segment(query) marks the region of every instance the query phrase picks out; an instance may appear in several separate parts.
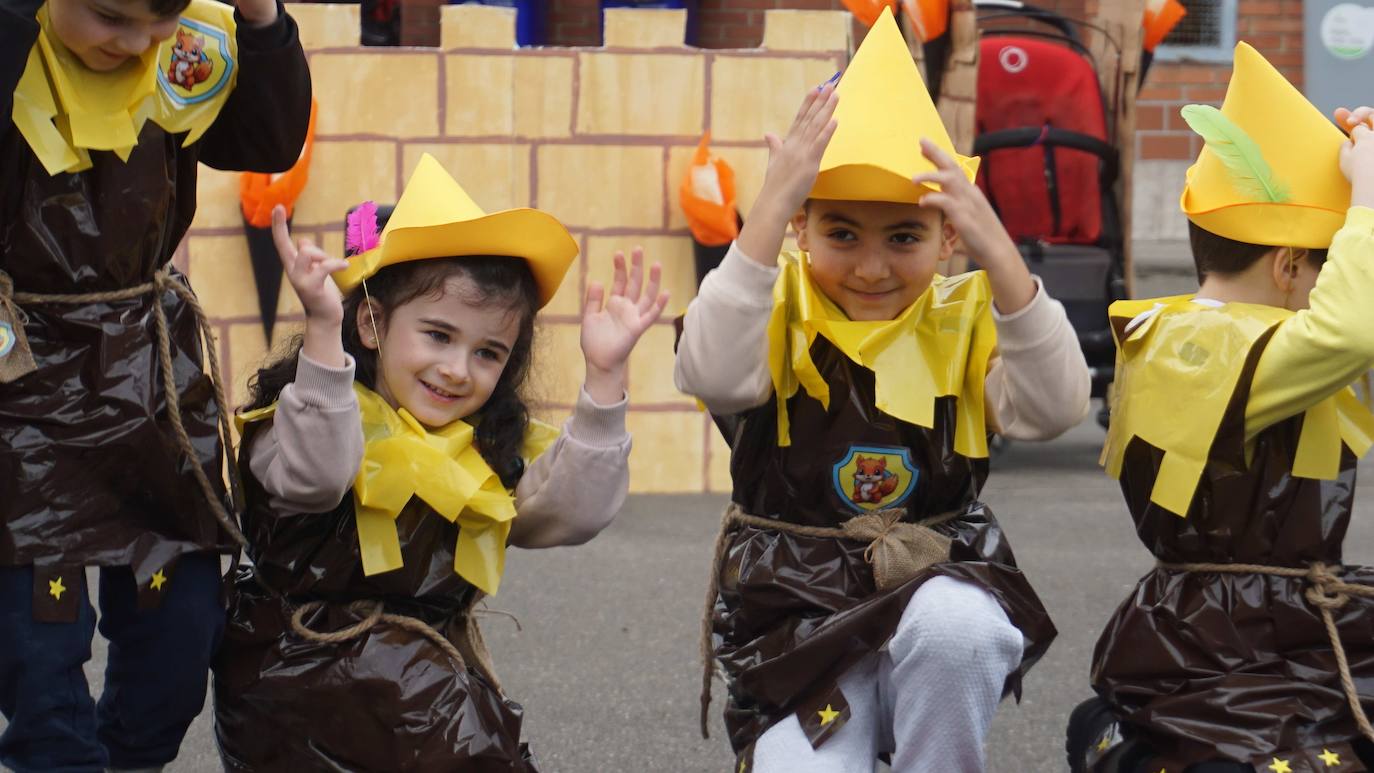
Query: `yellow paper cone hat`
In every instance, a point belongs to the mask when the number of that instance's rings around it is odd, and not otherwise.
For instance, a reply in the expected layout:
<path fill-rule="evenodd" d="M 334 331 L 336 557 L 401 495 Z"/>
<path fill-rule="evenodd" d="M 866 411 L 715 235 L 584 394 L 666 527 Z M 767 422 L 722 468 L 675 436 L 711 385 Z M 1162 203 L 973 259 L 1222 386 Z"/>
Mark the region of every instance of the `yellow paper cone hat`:
<path fill-rule="evenodd" d="M 1326 248 L 1344 222 L 1352 187 L 1338 169 L 1338 152 L 1347 137 L 1251 46 L 1243 42 L 1236 45 L 1233 72 L 1221 110 L 1196 104 L 1183 108 L 1186 121 L 1207 141 L 1196 162 L 1187 170 L 1187 180 L 1180 202 L 1183 212 L 1199 227 L 1226 238 L 1258 245 Z"/>
<path fill-rule="evenodd" d="M 930 188 L 910 181 L 917 174 L 936 170 L 934 165 L 922 155 L 919 140 L 926 137 L 957 160 L 971 181 L 977 173 L 978 159 L 957 154 L 889 7 L 885 9 L 868 33 L 837 86 L 839 100 L 835 114 L 838 125 L 822 159 L 819 175 L 811 193 L 811 198 L 916 203 Z"/>
<path fill-rule="evenodd" d="M 333 275 L 340 289 L 347 292 L 384 267 L 409 261 L 433 258 L 485 255 L 518 257 L 528 261 L 539 291 L 541 308 L 552 299 L 580 248 L 560 221 L 540 210 L 521 208 L 486 214 L 431 155 L 423 154 L 381 234 L 379 245 L 349 259 L 349 266 Z"/>

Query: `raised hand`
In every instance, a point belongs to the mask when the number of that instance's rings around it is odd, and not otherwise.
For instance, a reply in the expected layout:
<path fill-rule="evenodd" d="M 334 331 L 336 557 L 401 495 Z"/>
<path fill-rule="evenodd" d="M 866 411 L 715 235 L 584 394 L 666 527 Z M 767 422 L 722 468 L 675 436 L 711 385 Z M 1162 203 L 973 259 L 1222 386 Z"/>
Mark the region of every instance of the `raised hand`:
<path fill-rule="evenodd" d="M 275 22 L 277 15 L 277 5 L 276 0 L 237 0 L 236 5 L 241 16 L 253 27 L 265 27 Z"/>
<path fill-rule="evenodd" d="M 581 333 L 581 345 L 586 362 L 586 386 L 588 393 L 597 404 L 606 405 L 618 402 L 623 396 L 626 363 L 631 352 L 642 335 L 661 316 L 669 297 L 667 292 L 660 292 L 661 266 L 656 263 L 649 269 L 646 285 L 642 250 L 637 247 L 632 251 L 628 276 L 624 254 L 617 251 L 614 257 L 614 273 L 609 295 L 600 282 L 589 283 L 583 314 Z"/>
<path fill-rule="evenodd" d="M 1351 206 L 1374 207 L 1374 107 L 1365 106 L 1352 110 L 1338 108 L 1334 114 L 1339 126 L 1350 135 L 1350 139 L 1340 148 L 1339 161 L 1341 171 L 1352 184 Z"/>
<path fill-rule="evenodd" d="M 307 357 L 322 364 L 341 368 L 345 362 L 342 346 L 341 329 L 343 314 L 341 294 L 330 274 L 348 267 L 346 260 L 329 256 L 309 239 L 302 239 L 293 244 L 286 222 L 284 207 L 277 205 L 272 212 L 272 229 L 274 242 L 287 279 L 301 301 L 307 317 L 303 351 Z"/>
<path fill-rule="evenodd" d="M 838 101 L 835 77 L 818 88 L 808 91 L 786 136 L 781 138 L 771 133 L 764 135 L 769 151 L 769 159 L 763 185 L 738 239 L 740 249 L 752 259 L 769 266 L 775 265 L 789 221 L 802 207 L 816 181 L 824 153 L 837 127 L 834 114 Z"/>
<path fill-rule="evenodd" d="M 936 184 L 940 190 L 925 193 L 919 205 L 939 208 L 962 240 L 965 248 L 987 271 L 997 308 L 1003 313 L 1009 314 L 1021 309 L 1035 297 L 1037 287 L 1015 245 L 983 193 L 967 176 L 956 160 L 930 140 L 923 138 L 920 142 L 923 155 L 936 166 L 936 170 L 915 176 L 912 181 L 918 185 Z"/>

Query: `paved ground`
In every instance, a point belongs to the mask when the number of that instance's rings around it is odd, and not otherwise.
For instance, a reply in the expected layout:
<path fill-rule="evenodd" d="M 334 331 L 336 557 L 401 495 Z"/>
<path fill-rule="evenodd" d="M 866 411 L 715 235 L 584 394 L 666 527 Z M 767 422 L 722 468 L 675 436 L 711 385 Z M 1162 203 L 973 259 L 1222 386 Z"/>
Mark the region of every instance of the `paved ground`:
<path fill-rule="evenodd" d="M 712 741 L 702 741 L 695 732 L 699 671 L 697 637 L 707 563 L 722 498 L 700 496 L 633 498 L 612 528 L 587 546 L 538 552 L 513 551 L 498 607 L 519 616 L 522 632 L 507 619 L 492 617 L 485 626 L 508 690 L 527 706 L 527 734 L 547 770 L 577 773 L 624 771 L 724 771 L 730 760 L 718 725 Z M 1115 487 L 1095 466 L 1102 433 L 1090 421 L 1051 445 L 1015 445 L 998 458 L 985 498 L 1000 515 L 1022 565 L 1049 608 L 1062 633 L 1048 655 L 1027 678 L 1024 702 L 1002 706 L 989 742 L 990 770 L 1041 773 L 1062 772 L 1062 732 L 1068 710 L 1087 695 L 1086 668 L 1099 627 L 1150 561 L 1134 535 Z M 1374 562 L 1374 487 L 1366 483 L 1346 549 L 1350 562 Z M 208 721 L 203 715 L 193 730 L 173 771 L 211 771 L 219 769 Z M 100 645 L 88 673 L 98 674 L 103 665 L 104 649 Z M 1374 480 L 1367 464 L 1364 479 Z"/>

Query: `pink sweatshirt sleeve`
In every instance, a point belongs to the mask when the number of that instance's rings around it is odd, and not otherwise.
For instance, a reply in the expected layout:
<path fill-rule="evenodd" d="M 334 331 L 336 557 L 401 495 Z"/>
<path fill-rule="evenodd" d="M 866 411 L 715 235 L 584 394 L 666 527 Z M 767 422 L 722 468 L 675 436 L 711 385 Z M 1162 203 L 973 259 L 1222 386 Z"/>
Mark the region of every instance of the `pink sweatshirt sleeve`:
<path fill-rule="evenodd" d="M 627 495 L 629 475 L 628 464 L 631 442 L 625 423 L 627 399 L 605 406 L 597 405 L 583 388 L 574 410 L 555 443 L 529 465 L 516 488 L 517 516 L 512 527 L 510 543 L 527 549 L 586 543 L 609 525 L 622 506 Z"/>
<path fill-rule="evenodd" d="M 268 492 L 272 509 L 279 514 L 316 513 L 334 509 L 351 488 L 361 463 L 364 447 L 358 403 L 353 388 L 355 363 L 349 356 L 343 368 L 334 368 L 315 363 L 302 354 L 298 362 L 296 380 L 283 389 L 271 422 L 254 435 L 246 451 L 252 473 Z"/>

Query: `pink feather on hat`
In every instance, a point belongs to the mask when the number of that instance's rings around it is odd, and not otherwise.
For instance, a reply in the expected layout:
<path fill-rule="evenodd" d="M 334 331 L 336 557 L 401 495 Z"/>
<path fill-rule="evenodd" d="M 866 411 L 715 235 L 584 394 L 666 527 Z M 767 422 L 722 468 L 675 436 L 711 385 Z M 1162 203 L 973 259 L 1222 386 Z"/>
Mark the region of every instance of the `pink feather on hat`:
<path fill-rule="evenodd" d="M 379 230 L 377 220 L 377 205 L 372 201 L 365 201 L 357 206 L 346 218 L 345 248 L 350 254 L 357 255 L 377 247 L 380 242 Z"/>

